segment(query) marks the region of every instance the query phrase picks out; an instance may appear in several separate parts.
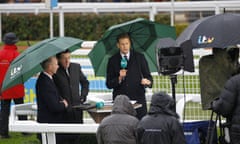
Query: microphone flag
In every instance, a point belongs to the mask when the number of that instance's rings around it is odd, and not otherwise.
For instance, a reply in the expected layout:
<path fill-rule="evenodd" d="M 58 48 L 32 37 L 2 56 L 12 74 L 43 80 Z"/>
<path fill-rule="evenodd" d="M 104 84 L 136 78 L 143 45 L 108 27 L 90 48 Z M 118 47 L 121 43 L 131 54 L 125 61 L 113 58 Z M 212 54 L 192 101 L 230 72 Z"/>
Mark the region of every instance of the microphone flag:
<path fill-rule="evenodd" d="M 121 60 L 120 65 L 122 69 L 126 69 L 127 67 L 128 62 L 126 58 L 123 57 Z"/>

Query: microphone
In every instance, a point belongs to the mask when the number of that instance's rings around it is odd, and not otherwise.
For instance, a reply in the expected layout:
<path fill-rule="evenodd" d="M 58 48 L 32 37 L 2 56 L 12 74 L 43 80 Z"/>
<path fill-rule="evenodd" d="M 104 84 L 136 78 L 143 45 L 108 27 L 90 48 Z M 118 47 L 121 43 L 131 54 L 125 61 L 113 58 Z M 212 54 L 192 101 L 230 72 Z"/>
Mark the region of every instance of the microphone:
<path fill-rule="evenodd" d="M 128 61 L 126 57 L 124 57 L 126 56 L 122 57 L 120 64 L 120 65 L 122 69 L 126 69 L 127 67 Z M 122 80 L 125 80 L 125 78 L 124 76 Z"/>
<path fill-rule="evenodd" d="M 126 69 L 127 67 L 127 63 L 128 65 L 127 59 L 123 57 L 121 60 L 120 65 L 122 69 Z"/>

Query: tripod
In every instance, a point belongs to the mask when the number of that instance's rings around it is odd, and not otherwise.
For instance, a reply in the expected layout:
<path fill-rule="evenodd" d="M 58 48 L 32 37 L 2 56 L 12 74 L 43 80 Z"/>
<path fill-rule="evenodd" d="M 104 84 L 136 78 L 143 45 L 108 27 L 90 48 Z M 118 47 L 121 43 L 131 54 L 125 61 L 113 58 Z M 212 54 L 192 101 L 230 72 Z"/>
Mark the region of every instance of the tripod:
<path fill-rule="evenodd" d="M 206 142 L 205 144 L 211 144 L 216 143 L 217 139 L 219 142 L 219 144 L 230 144 L 229 133 L 225 133 L 224 129 L 229 129 L 230 125 L 231 124 L 227 122 L 223 123 L 222 123 L 221 119 L 221 115 L 217 114 L 216 115 L 215 121 L 213 117 L 214 113 L 212 110 L 211 118 L 210 119 L 207 133 Z M 217 136 L 217 121 L 219 121 L 219 130 L 220 134 L 221 135 Z"/>
<path fill-rule="evenodd" d="M 171 74 L 170 77 L 172 89 L 172 97 L 174 100 L 174 110 L 176 113 L 176 98 L 175 85 L 177 82 L 177 75 Z"/>

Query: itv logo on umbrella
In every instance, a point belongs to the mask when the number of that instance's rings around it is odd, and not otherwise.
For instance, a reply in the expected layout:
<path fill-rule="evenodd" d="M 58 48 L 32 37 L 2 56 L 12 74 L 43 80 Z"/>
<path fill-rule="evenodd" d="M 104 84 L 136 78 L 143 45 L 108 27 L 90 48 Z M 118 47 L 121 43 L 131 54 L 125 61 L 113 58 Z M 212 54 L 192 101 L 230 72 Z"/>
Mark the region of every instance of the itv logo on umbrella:
<path fill-rule="evenodd" d="M 204 35 L 203 36 L 199 35 L 201 36 L 198 36 L 198 44 L 209 44 L 213 42 L 214 41 L 214 37 L 208 37 Z"/>
<path fill-rule="evenodd" d="M 11 71 L 11 72 L 10 75 L 11 73 L 10 79 L 13 79 L 16 75 L 20 73 L 22 69 L 22 63 L 20 66 L 12 68 Z"/>

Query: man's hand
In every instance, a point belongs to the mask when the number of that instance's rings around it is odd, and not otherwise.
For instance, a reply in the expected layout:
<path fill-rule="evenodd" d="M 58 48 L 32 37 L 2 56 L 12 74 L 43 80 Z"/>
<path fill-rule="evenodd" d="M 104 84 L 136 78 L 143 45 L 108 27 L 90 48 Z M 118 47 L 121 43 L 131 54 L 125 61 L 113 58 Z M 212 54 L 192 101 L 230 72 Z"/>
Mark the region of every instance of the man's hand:
<path fill-rule="evenodd" d="M 125 76 L 126 78 L 127 70 L 125 69 L 121 69 L 119 72 L 119 82 L 121 82 L 124 78 Z"/>
<path fill-rule="evenodd" d="M 141 84 L 145 86 L 147 86 L 151 85 L 151 81 L 145 78 L 144 77 L 141 81 Z"/>
<path fill-rule="evenodd" d="M 66 109 L 68 106 L 68 102 L 64 99 L 60 102 L 64 103 Z"/>
<path fill-rule="evenodd" d="M 80 96 L 80 102 L 83 103 L 86 101 L 86 97 L 82 96 Z"/>

